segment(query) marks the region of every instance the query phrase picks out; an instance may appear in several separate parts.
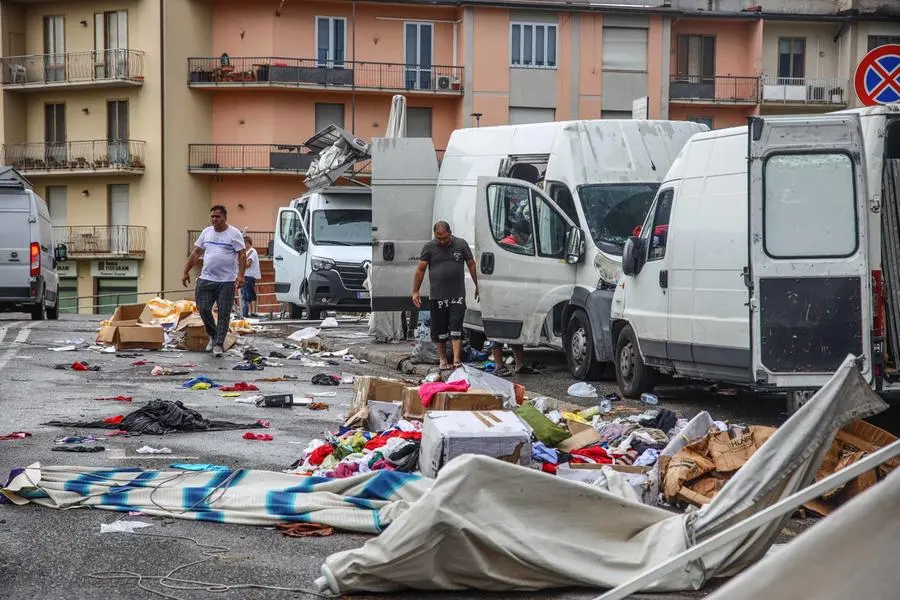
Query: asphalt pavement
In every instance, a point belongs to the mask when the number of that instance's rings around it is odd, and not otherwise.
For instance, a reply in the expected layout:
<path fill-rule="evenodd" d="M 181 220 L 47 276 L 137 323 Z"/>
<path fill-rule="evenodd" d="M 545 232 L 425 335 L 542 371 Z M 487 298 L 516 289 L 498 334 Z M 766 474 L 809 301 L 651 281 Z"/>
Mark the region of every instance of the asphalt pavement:
<path fill-rule="evenodd" d="M 200 462 L 255 469 L 284 470 L 300 457 L 308 442 L 337 427 L 350 402 L 350 385 L 331 388 L 338 396 L 324 399 L 331 407 L 326 411 L 263 408 L 237 403 L 213 390 L 197 391 L 179 388 L 186 377 L 161 377 L 149 375 L 153 365 L 133 366 L 134 359 L 88 351 L 54 352 L 47 349 L 80 339 L 93 341 L 99 323 L 96 317 L 69 316 L 59 321 L 31 322 L 23 315 L 0 315 L 0 403 L 0 434 L 24 430 L 34 435 L 24 440 L 0 441 L 0 474 L 32 463 L 164 469 L 174 458 L 135 454 L 140 446 L 169 447 L 181 462 Z M 0 506 L 0 597 L 10 600 L 41 598 L 46 600 L 158 598 L 162 595 L 141 589 L 136 574 L 156 577 L 208 556 L 198 544 L 221 548 L 215 558 L 179 571 L 177 577 L 222 585 L 251 584 L 310 590 L 325 556 L 361 545 L 368 536 L 340 533 L 324 538 L 291 539 L 269 528 L 216 524 L 166 518 L 132 517 L 153 524 L 144 535 L 100 534 L 100 524 L 119 520 L 122 514 L 97 510 L 57 510 L 33 506 L 18 507 L 6 504 Z M 128 412 L 155 398 L 180 401 L 209 418 L 250 423 L 262 418 L 271 421 L 272 442 L 244 441 L 241 430 L 110 439 L 101 443 L 110 451 L 94 454 L 67 454 L 50 451 L 57 437 L 81 434 L 103 435 L 103 430 L 83 430 L 40 425 L 51 420 L 94 420 Z M 265 393 L 291 392 L 300 396 L 323 390 L 309 382 L 318 369 L 302 367 L 294 361 L 284 361 L 285 368 L 269 368 L 262 373 L 233 371 L 237 358 L 216 359 L 205 353 L 151 352 L 142 358 L 169 368 L 195 362 L 191 376 L 205 375 L 222 384 L 288 374 L 298 376 L 298 382 L 257 383 Z M 245 588 L 228 592 L 162 590 L 150 579 L 140 583 L 170 598 L 191 599 L 217 598 L 270 599 L 305 597 L 296 591 Z M 571 381 L 552 352 L 531 354 L 546 367 L 544 374 L 521 379 L 529 389 L 571 401 L 564 393 Z M 423 593 L 390 594 L 392 598 L 590 599 L 597 591 L 564 591 L 537 594 Z M 704 408 L 725 419 L 730 413 L 715 410 L 729 404 L 738 415 L 748 412 L 730 396 L 701 397 L 690 394 L 688 398 L 662 396 L 666 405 L 689 413 Z M 328 333 L 332 340 L 357 349 L 364 343 L 361 327 L 344 326 Z M 281 347 L 281 332 L 244 338 L 264 354 Z M 357 374 L 397 375 L 396 371 L 380 365 L 346 365 L 331 369 Z M 755 403 L 746 422 L 776 420 L 779 410 L 774 404 Z M 70 364 L 77 360 L 101 366 L 99 373 L 54 369 L 55 364 Z M 688 594 L 634 596 L 659 599 L 700 598 L 709 590 Z M 98 401 L 96 397 L 133 396 L 134 403 Z M 112 570 L 121 572 L 118 579 L 96 579 L 92 574 Z M 612 384 L 605 382 L 601 391 L 612 391 Z"/>

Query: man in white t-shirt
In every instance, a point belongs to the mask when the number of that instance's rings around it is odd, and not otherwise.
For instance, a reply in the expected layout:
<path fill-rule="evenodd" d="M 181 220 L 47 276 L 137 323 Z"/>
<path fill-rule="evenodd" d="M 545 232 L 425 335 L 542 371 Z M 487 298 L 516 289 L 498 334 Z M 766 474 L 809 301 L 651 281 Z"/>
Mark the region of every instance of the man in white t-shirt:
<path fill-rule="evenodd" d="M 203 230 L 196 242 L 194 248 L 185 265 L 182 282 L 186 288 L 190 282 L 190 271 L 203 256 L 203 266 L 196 284 L 195 299 L 207 333 L 211 339 L 206 349 L 218 357 L 224 353 L 223 347 L 229 329 L 235 286 L 243 285 L 246 266 L 246 254 L 243 236 L 238 229 L 227 224 L 227 211 L 224 206 L 216 205 L 210 209 L 211 226 Z M 217 305 L 218 323 L 213 313 L 213 305 Z"/>
<path fill-rule="evenodd" d="M 257 300 L 256 283 L 261 277 L 261 270 L 259 260 L 258 252 L 253 246 L 253 242 L 250 236 L 244 234 L 244 239 L 246 250 L 246 263 L 245 281 L 242 291 L 242 302 L 243 316 L 248 319 L 252 314 L 252 304 Z"/>

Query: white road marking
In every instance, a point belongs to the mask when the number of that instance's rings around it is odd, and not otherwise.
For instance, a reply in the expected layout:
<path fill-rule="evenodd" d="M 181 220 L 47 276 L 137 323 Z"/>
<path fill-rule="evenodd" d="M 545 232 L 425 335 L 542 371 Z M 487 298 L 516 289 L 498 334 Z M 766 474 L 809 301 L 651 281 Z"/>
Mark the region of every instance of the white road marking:
<path fill-rule="evenodd" d="M 30 334 L 30 329 L 35 326 L 37 322 L 25 323 L 15 339 L 15 342 L 20 344 L 26 342 Z M 0 369 L 5 368 L 8 363 L 14 358 L 19 349 L 17 346 L 13 346 L 0 356 Z M 4 335 L 5 337 L 6 330 L 4 330 Z"/>
<path fill-rule="evenodd" d="M 15 343 L 22 343 L 26 342 L 28 338 L 30 333 L 29 329 L 23 327 L 17 335 L 15 339 Z"/>
<path fill-rule="evenodd" d="M 2 343 L 5 339 L 8 329 L 8 327 L 3 327 L 1 328 L 0 329 L 0 343 Z"/>

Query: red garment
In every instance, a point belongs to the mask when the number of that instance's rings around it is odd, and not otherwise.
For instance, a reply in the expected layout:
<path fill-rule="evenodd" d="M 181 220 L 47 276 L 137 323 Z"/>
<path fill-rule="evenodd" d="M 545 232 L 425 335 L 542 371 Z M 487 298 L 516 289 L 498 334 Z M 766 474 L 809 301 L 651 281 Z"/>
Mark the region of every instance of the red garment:
<path fill-rule="evenodd" d="M 435 394 L 442 392 L 466 392 L 469 388 L 469 382 L 464 380 L 460 380 L 451 383 L 441 382 L 434 382 L 424 383 L 419 386 L 419 394 L 422 406 L 427 408 L 430 404 Z"/>
<path fill-rule="evenodd" d="M 594 446 L 571 451 L 572 459 L 570 462 L 577 464 L 587 463 L 602 464 L 612 464 L 612 459 L 603 447 L 597 446 Z"/>
<path fill-rule="evenodd" d="M 88 367 L 82 362 L 74 362 L 71 367 L 72 370 L 79 371 L 88 371 Z"/>
<path fill-rule="evenodd" d="M 12 432 L 12 433 L 5 435 L 0 436 L 0 440 L 13 440 L 24 439 L 33 435 L 28 432 Z"/>
<path fill-rule="evenodd" d="M 264 428 L 269 428 L 272 426 L 271 425 L 270 421 L 263 419 L 257 419 L 256 424 Z"/>
<path fill-rule="evenodd" d="M 118 416 L 114 416 L 103 419 L 103 422 L 107 424 L 111 424 L 116 425 L 120 423 L 124 420 L 124 416 L 122 415 L 116 415 Z"/>
<path fill-rule="evenodd" d="M 249 384 L 245 382 L 236 382 L 233 386 L 223 387 L 220 388 L 220 391 L 227 392 L 240 392 L 259 391 L 258 387 L 252 384 Z"/>
<path fill-rule="evenodd" d="M 418 442 L 421 441 L 422 434 L 419 431 L 407 432 L 395 429 L 384 433 L 371 439 L 364 447 L 365 450 L 371 451 L 385 446 L 388 440 L 392 438 L 400 438 L 405 440 Z"/>
<path fill-rule="evenodd" d="M 246 432 L 243 436 L 243 439 L 261 441 L 272 441 L 274 438 L 271 434 L 258 434 L 250 432 Z"/>
<path fill-rule="evenodd" d="M 548 463 L 543 463 L 541 468 L 543 472 L 555 475 L 557 474 L 558 464 Z"/>
<path fill-rule="evenodd" d="M 326 458 L 333 453 L 334 449 L 330 444 L 325 444 L 318 447 L 312 451 L 307 460 L 310 465 L 318 466 L 322 464 Z"/>
<path fill-rule="evenodd" d="M 109 401 L 128 402 L 132 402 L 134 397 L 128 396 L 119 395 L 112 397 L 99 397 L 94 400 L 101 401 Z"/>

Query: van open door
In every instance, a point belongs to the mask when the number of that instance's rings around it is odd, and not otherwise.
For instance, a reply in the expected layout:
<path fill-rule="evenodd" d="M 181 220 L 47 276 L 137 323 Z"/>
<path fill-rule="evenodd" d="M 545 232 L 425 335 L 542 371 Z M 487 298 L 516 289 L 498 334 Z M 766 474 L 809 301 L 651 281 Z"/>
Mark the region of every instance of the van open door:
<path fill-rule="evenodd" d="M 434 197 L 438 174 L 437 156 L 431 138 L 376 138 L 371 142 L 372 178 L 373 266 L 370 273 L 372 308 L 376 311 L 414 310 L 411 298 L 414 273 L 419 261 L 422 246 L 433 237 L 432 226 Z M 428 295 L 428 277 L 420 291 L 424 303 Z"/>
<path fill-rule="evenodd" d="M 750 265 L 747 281 L 751 288 L 750 299 L 752 368 L 757 383 L 782 388 L 815 388 L 825 384 L 849 353 L 861 358 L 861 372 L 870 382 L 872 378 L 872 305 L 868 255 L 866 166 L 860 120 L 856 114 L 829 114 L 820 116 L 751 118 L 749 125 L 749 237 Z"/>
<path fill-rule="evenodd" d="M 543 327 L 554 307 L 570 301 L 575 286 L 576 274 L 575 264 L 584 259 L 584 234 L 565 214 L 562 210 L 537 187 L 518 179 L 479 177 L 475 215 L 475 240 L 482 319 L 485 335 L 492 340 L 534 346 L 540 343 Z"/>
<path fill-rule="evenodd" d="M 289 207 L 279 208 L 273 247 L 274 251 L 273 262 L 274 268 L 276 300 L 281 303 L 290 303 L 299 307 L 302 303 L 301 292 L 306 275 L 306 271 L 308 242 L 302 224 L 301 215 L 295 208 Z"/>

